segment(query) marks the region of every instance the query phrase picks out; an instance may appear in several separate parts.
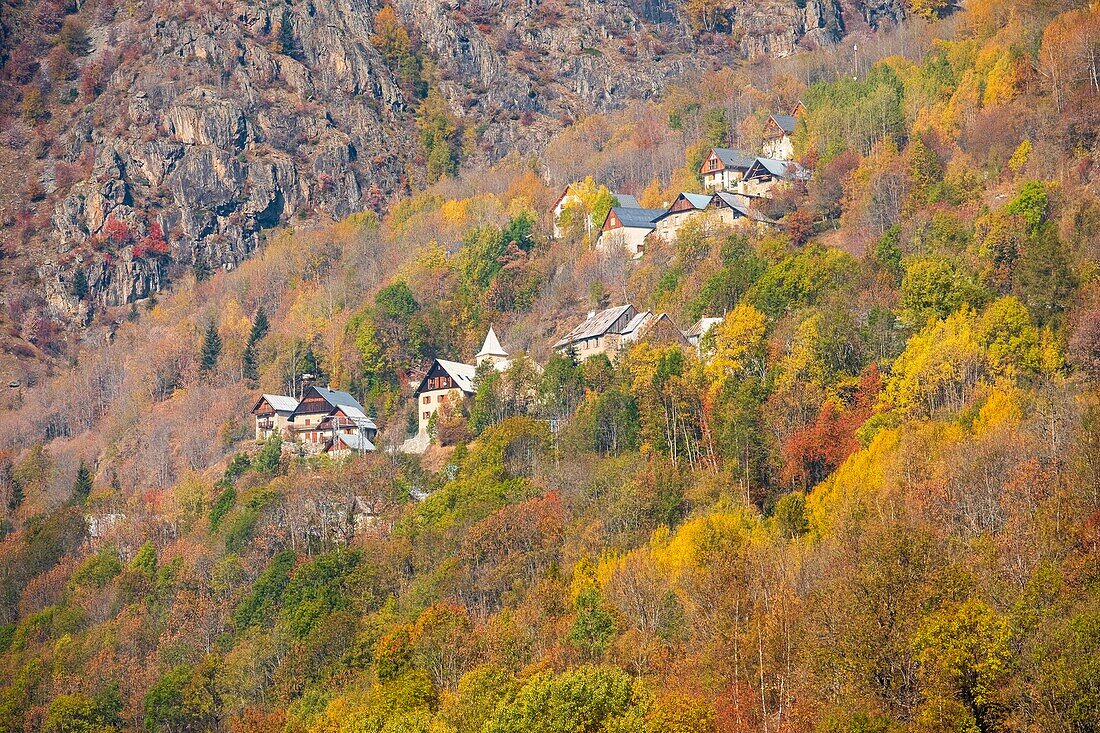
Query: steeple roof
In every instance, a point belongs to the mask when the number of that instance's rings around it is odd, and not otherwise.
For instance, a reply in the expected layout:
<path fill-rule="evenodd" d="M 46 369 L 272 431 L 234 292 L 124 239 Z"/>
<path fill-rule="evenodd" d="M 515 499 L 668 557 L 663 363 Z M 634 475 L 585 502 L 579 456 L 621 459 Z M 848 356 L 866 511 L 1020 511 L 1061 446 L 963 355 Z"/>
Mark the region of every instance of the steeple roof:
<path fill-rule="evenodd" d="M 507 357 L 508 353 L 504 350 L 500 344 L 496 334 L 494 328 L 490 326 L 483 345 L 481 349 L 475 356 L 479 359 L 486 356 L 492 356 Z"/>

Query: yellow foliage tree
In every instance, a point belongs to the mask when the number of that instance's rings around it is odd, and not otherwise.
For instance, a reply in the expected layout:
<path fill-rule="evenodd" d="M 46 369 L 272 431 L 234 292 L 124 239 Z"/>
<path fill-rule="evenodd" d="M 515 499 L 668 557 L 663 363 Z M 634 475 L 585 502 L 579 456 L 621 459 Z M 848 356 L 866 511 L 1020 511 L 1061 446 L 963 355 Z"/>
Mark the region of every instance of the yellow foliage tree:
<path fill-rule="evenodd" d="M 910 339 L 904 351 L 893 364 L 891 375 L 880 399 L 880 406 L 898 411 L 901 415 L 916 417 L 929 415 L 942 406 L 960 407 L 984 374 L 985 365 L 981 347 L 974 333 L 974 314 L 965 308 L 945 319 L 931 323 Z"/>
<path fill-rule="evenodd" d="M 741 303 L 725 319 L 711 330 L 706 340 L 708 358 L 704 370 L 709 392 L 713 395 L 721 391 L 727 380 L 744 371 L 757 373 L 762 371 L 765 353 L 766 316 L 754 307 Z"/>

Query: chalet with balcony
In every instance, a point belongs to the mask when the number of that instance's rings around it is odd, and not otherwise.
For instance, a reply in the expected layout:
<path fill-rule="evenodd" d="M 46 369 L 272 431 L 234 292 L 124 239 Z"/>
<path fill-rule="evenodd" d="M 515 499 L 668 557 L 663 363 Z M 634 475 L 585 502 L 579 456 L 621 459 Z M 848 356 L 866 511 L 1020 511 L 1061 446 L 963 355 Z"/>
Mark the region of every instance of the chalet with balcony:
<path fill-rule="evenodd" d="M 418 437 L 422 439 L 428 436 L 428 428 L 431 418 L 445 405 L 454 405 L 474 395 L 475 366 L 441 359 L 435 359 L 427 372 L 414 391 L 414 398 L 417 406 L 418 420 Z"/>
<path fill-rule="evenodd" d="M 715 147 L 711 149 L 702 164 L 700 171 L 706 190 L 711 191 L 727 191 L 734 190 L 756 157 L 741 150 Z"/>
<path fill-rule="evenodd" d="M 294 412 L 298 405 L 298 400 L 290 396 L 273 394 L 262 394 L 251 410 L 255 420 L 255 438 L 257 442 L 263 442 L 273 435 L 283 436 L 289 425 L 289 418 Z"/>
<path fill-rule="evenodd" d="M 373 442 L 377 433 L 377 427 L 373 419 L 367 415 L 362 405 L 348 393 L 324 387 L 310 386 L 303 394 L 293 413 L 288 417 L 287 437 L 302 443 L 308 453 L 318 453 L 330 450 L 335 442 L 344 440 L 343 436 L 356 436 L 351 441 L 366 450 L 374 450 Z"/>

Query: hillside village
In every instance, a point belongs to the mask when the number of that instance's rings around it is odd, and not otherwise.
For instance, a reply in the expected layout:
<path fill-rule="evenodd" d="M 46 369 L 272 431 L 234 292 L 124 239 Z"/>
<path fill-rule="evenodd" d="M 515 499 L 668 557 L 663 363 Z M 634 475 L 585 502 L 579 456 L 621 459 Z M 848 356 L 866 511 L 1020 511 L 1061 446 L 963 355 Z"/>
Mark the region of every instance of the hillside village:
<path fill-rule="evenodd" d="M 642 208 L 635 196 L 601 189 L 612 201 L 601 221 L 578 210 L 583 202 L 573 183 L 564 188 L 551 211 L 553 238 L 563 238 L 566 222 L 580 217 L 597 252 L 610 257 L 623 252 L 634 260 L 643 258 L 647 243 L 673 242 L 682 226 L 692 221 L 707 227 L 743 227 L 759 234 L 777 223 L 759 213 L 758 203 L 781 192 L 804 187 L 811 174 L 794 159 L 793 141 L 798 117 L 808 110 L 800 99 L 788 115 L 772 115 L 767 119 L 761 156 L 729 148 L 711 147 L 698 173 L 706 193 L 682 192 L 665 208 Z M 276 436 L 284 440 L 284 450 L 302 455 L 327 455 L 336 459 L 373 451 L 379 428 L 358 401 L 346 392 L 313 385 L 307 374 L 299 397 L 263 393 L 252 407 L 257 444 Z M 693 349 L 702 356 L 704 340 L 711 329 L 723 321 L 723 314 L 708 314 L 683 329 L 668 314 L 639 311 L 630 303 L 590 312 L 552 345 L 553 351 L 578 362 L 600 355 L 613 360 L 631 345 L 644 341 Z M 503 348 L 492 325 L 472 363 L 437 356 L 419 378 L 410 383 L 417 416 L 417 431 L 400 444 L 400 450 L 419 454 L 430 446 L 441 409 L 444 415 L 459 412 L 476 393 L 483 367 L 503 373 L 513 364 L 508 351 Z"/>
<path fill-rule="evenodd" d="M 1100 96 L 1100 6 L 1036 0 L 835 3 L 843 44 L 805 36 L 784 60 L 751 56 L 726 67 L 722 53 L 769 41 L 750 28 L 815 26 L 830 3 L 563 2 L 241 3 L 172 6 L 91 0 L 66 6 L 98 45 L 105 28 L 128 25 L 176 39 L 220 94 L 197 93 L 171 124 L 198 133 L 197 120 L 242 120 L 245 157 L 210 158 L 216 147 L 193 136 L 163 144 L 149 118 L 172 104 L 147 90 L 150 113 L 135 120 L 67 95 L 69 59 L 49 34 L 11 59 L 48 58 L 26 82 L 0 81 L 97 120 L 72 132 L 100 154 L 43 199 L 43 211 L 77 190 L 98 219 L 101 192 L 135 173 L 132 148 L 110 155 L 112 138 L 148 134 L 150 164 L 181 154 L 186 197 L 156 198 L 156 180 L 133 188 L 138 227 L 112 241 L 91 236 L 61 269 L 141 250 L 129 263 L 172 262 L 171 283 L 151 297 L 103 302 L 105 278 L 139 271 L 100 269 L 81 286 L 92 321 L 49 376 L 20 375 L 0 411 L 0 732 L 213 733 L 1095 733 L 1100 714 Z M 234 77 L 238 56 L 191 33 L 202 23 L 251 24 L 248 66 L 279 69 L 257 99 L 226 116 L 209 100 L 248 95 Z M 363 117 L 353 126 L 386 139 L 344 138 L 324 117 L 374 110 L 380 93 L 408 99 L 400 126 Z M 33 302 L 13 300 L 0 316 L 48 346 L 50 331 Z M 261 243 L 227 269 L 188 258 L 239 243 L 247 231 Z M 851 29 L 887 4 L 916 14 L 886 34 Z M 58 134 L 23 153 L 47 165 L 82 154 Z M 164 226 L 147 249 L 142 226 L 182 210 L 207 237 Z M 626 7 L 691 14 L 697 23 L 633 24 Z M 235 178 L 219 199 L 189 188 L 222 163 Z M 690 53 L 702 69 L 651 85 L 654 63 L 672 70 Z M 395 197 L 357 206 L 375 176 L 391 176 Z M 112 88 L 128 89 L 127 62 L 103 68 Z M 264 100 L 299 94 L 314 106 L 297 113 Z M 65 37 L 82 47 L 80 29 L 50 0 Z M 166 53 L 161 86 L 189 89 Z M 371 63 L 342 66 L 341 42 Z M 335 12 L 356 22 L 357 34 L 331 24 Z M 331 76 L 314 93 L 306 72 Z M 530 87 L 499 73 L 517 66 Z M 39 133 L 79 119 L 57 115 Z M 403 85 L 387 90 L 382 63 Z"/>

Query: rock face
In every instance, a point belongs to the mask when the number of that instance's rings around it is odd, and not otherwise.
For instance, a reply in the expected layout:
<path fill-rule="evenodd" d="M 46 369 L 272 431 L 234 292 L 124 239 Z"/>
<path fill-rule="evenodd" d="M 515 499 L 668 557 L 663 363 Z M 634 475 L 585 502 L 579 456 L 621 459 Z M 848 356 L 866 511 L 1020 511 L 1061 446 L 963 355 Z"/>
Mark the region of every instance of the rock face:
<path fill-rule="evenodd" d="M 113 306 L 149 296 L 197 260 L 229 269 L 251 255 L 266 228 L 341 216 L 371 207 L 424 180 L 415 122 L 416 94 L 405 73 L 376 48 L 374 23 L 383 0 L 312 0 L 292 3 L 231 0 L 218 4 L 161 0 L 125 14 L 106 3 L 94 18 L 92 53 L 80 63 L 110 72 L 99 90 L 78 109 L 50 150 L 43 181 L 52 202 L 50 245 L 56 253 L 37 268 L 55 319 L 86 317 L 71 288 L 77 269 L 86 270 L 91 304 Z M 833 43 L 845 33 L 844 17 L 860 17 L 873 24 L 900 16 L 899 0 L 737 0 L 717 3 L 702 31 L 682 0 L 391 0 L 453 114 L 480 131 L 476 155 L 490 159 L 539 149 L 559 122 L 656 94 L 681 75 L 719 60 L 788 55 L 801 45 Z M 151 254 L 134 243 L 154 230 L 162 233 L 168 251 Z"/>

